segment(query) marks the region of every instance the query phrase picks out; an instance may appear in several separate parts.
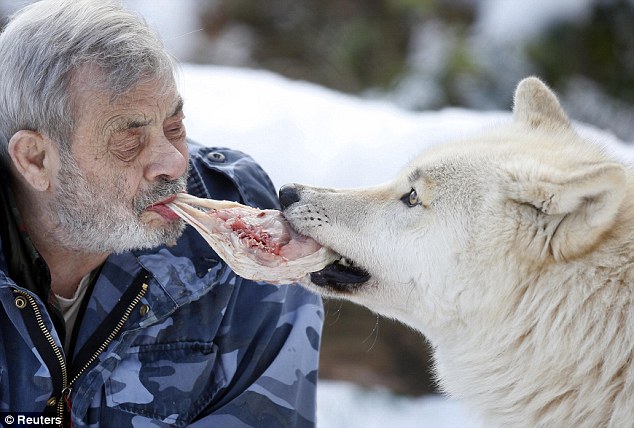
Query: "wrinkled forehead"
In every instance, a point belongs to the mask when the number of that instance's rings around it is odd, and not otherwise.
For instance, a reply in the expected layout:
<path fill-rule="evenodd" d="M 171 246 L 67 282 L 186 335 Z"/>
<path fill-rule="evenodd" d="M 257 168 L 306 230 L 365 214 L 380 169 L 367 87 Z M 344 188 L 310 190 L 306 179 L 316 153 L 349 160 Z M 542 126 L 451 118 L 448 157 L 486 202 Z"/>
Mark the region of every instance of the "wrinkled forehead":
<path fill-rule="evenodd" d="M 72 75 L 70 87 L 71 103 L 75 113 L 81 113 L 85 107 L 83 103 L 88 100 L 92 103 L 96 101 L 113 105 L 119 102 L 121 98 L 128 98 L 127 102 L 137 94 L 141 94 L 140 88 L 151 86 L 156 98 L 164 98 L 177 91 L 174 75 L 171 71 L 162 73 L 151 71 L 132 77 L 108 72 L 93 64 L 85 64 L 76 68 Z"/>
<path fill-rule="evenodd" d="M 139 138 L 139 135 L 152 135 L 160 131 L 172 120 L 181 120 L 183 103 L 174 82 L 155 78 L 143 79 L 124 93 L 115 96 L 100 83 L 94 85 L 87 75 L 77 79 L 72 95 L 73 99 L 71 111 L 73 125 L 69 140 L 69 147 L 75 153 L 90 153 L 95 158 L 105 155 L 108 148 L 117 138 L 130 137 Z"/>
<path fill-rule="evenodd" d="M 149 75 L 141 77 L 138 81 L 126 85 L 125 91 L 121 91 L 122 85 L 111 87 L 110 80 L 102 71 L 93 67 L 85 66 L 78 69 L 73 77 L 71 87 L 71 100 L 73 119 L 76 127 L 83 122 L 92 121 L 96 123 L 110 120 L 112 116 L 136 115 L 141 116 L 152 116 L 153 121 L 161 121 L 179 111 L 182 107 L 182 100 L 178 92 L 175 81 L 172 75 Z"/>

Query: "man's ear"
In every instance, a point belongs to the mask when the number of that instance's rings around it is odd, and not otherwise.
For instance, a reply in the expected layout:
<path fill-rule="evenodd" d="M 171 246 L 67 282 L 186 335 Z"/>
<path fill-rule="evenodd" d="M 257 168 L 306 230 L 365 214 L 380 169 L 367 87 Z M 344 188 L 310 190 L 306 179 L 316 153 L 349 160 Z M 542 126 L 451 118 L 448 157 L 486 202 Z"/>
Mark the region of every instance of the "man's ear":
<path fill-rule="evenodd" d="M 25 130 L 20 130 L 12 136 L 9 142 L 8 149 L 15 168 L 19 175 L 34 189 L 40 191 L 45 191 L 49 189 L 52 183 L 53 167 L 52 159 L 56 157 L 56 150 L 52 143 L 41 134 L 37 132 Z"/>
<path fill-rule="evenodd" d="M 570 260 L 592 249 L 613 225 L 626 192 L 626 170 L 621 164 L 608 162 L 584 167 L 571 173 L 541 170 L 540 177 L 519 177 L 510 190 L 510 198 L 520 206 L 522 212 L 520 230 L 523 230 L 522 246 L 538 257 L 543 257 L 550 253 L 556 260 Z"/>

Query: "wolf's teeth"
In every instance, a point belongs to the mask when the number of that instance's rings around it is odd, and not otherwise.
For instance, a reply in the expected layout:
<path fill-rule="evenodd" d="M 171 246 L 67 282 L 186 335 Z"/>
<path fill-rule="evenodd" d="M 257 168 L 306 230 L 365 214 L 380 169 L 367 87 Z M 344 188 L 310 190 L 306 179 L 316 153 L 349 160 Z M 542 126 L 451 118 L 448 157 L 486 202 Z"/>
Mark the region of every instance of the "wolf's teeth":
<path fill-rule="evenodd" d="M 354 261 L 345 257 L 342 257 L 338 262 L 344 266 L 352 266 L 354 265 Z"/>

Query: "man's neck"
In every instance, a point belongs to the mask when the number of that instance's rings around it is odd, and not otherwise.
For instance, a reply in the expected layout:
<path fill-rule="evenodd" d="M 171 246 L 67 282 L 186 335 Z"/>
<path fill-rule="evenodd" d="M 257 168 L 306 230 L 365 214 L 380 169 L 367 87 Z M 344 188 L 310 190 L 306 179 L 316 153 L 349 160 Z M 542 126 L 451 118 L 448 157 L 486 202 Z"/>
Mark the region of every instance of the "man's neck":
<path fill-rule="evenodd" d="M 49 213 L 38 202 L 22 197 L 16 197 L 16 203 L 24 225 L 33 244 L 46 263 L 50 272 L 52 292 L 61 297 L 71 298 L 77 289 L 83 277 L 99 267 L 108 257 L 109 253 L 90 253 L 69 249 L 57 243 L 50 232 L 55 225 Z"/>
<path fill-rule="evenodd" d="M 82 279 L 91 272 L 102 264 L 107 258 L 108 254 L 81 254 L 73 252 L 60 253 L 56 250 L 56 254 L 49 256 L 42 254 L 49 267 L 51 278 L 51 289 L 56 295 L 67 298 L 73 297 Z"/>

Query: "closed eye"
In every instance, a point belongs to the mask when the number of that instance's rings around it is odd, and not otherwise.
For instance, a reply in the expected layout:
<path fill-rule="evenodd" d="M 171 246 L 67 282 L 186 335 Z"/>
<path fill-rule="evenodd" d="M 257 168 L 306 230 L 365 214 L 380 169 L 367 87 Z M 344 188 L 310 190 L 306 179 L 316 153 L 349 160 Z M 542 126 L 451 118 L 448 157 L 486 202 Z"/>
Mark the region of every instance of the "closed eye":
<path fill-rule="evenodd" d="M 136 158 L 142 150 L 144 146 L 144 138 L 137 130 L 129 130 L 122 136 L 115 136 L 109 143 L 109 150 L 115 157 L 124 162 L 130 162 Z"/>
<path fill-rule="evenodd" d="M 185 119 L 185 115 L 181 111 L 172 118 L 176 120 L 172 120 L 164 126 L 164 133 L 168 140 L 173 141 L 177 141 L 185 138 L 186 133 L 185 129 L 185 125 L 182 120 Z"/>
<path fill-rule="evenodd" d="M 183 120 L 184 116 L 177 121 L 167 126 L 164 131 L 166 137 L 171 141 L 183 139 L 186 134 L 186 129 Z"/>
<path fill-rule="evenodd" d="M 117 150 L 113 154 L 122 161 L 125 162 L 129 162 L 134 159 L 139 152 L 140 151 L 138 145 L 137 147 L 133 147 L 125 149 Z"/>

